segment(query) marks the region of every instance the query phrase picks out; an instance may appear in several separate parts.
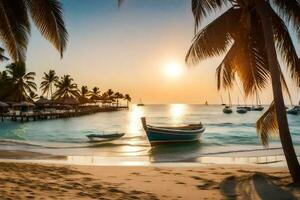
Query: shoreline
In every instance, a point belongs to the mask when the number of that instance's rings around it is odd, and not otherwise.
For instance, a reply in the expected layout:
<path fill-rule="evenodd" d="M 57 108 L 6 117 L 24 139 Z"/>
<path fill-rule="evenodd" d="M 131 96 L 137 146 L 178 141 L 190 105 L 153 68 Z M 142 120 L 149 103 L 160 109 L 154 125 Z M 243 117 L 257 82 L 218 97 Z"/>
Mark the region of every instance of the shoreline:
<path fill-rule="evenodd" d="M 286 163 L 284 155 L 280 154 L 274 155 L 268 155 L 236 156 L 199 156 L 194 159 L 189 159 L 178 161 L 154 161 L 150 158 L 146 156 L 141 156 L 137 157 L 133 156 L 129 157 L 124 157 L 114 156 L 107 157 L 92 155 L 72 156 L 56 155 L 41 153 L 19 150 L 0 150 L 0 162 L 8 162 L 25 163 L 48 164 L 68 165 L 87 166 L 134 166 L 147 167 L 166 166 L 170 167 L 174 166 L 183 167 L 190 167 L 213 165 L 218 165 L 222 164 L 227 165 L 260 166 L 281 167 L 286 167 Z M 300 160 L 300 157 L 297 158 Z"/>

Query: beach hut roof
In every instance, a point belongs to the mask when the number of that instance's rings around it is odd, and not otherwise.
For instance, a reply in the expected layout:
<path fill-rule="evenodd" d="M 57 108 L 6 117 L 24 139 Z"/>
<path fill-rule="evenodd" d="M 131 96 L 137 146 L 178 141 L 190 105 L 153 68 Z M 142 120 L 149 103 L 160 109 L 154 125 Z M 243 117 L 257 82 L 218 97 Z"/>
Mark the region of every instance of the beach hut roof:
<path fill-rule="evenodd" d="M 24 101 L 22 102 L 21 102 L 13 104 L 14 107 L 19 106 L 23 106 L 26 107 L 24 106 L 29 107 L 34 107 L 35 105 L 35 104 L 28 102 Z"/>
<path fill-rule="evenodd" d="M 74 105 L 79 104 L 78 100 L 73 97 L 69 96 L 67 97 L 65 97 L 58 101 L 60 102 L 58 103 L 70 105 Z"/>
<path fill-rule="evenodd" d="M 0 100 L 0 107 L 9 107 L 9 104 L 8 104 L 4 102 L 1 102 Z"/>

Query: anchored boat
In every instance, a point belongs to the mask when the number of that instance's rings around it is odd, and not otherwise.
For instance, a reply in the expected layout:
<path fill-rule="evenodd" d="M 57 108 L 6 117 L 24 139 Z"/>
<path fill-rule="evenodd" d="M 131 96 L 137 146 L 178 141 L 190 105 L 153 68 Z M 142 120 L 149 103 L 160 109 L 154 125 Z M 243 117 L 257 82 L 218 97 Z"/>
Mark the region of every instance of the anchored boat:
<path fill-rule="evenodd" d="M 300 106 L 294 106 L 294 107 L 288 110 L 287 109 L 287 114 L 297 115 L 300 114 Z"/>
<path fill-rule="evenodd" d="M 223 113 L 227 114 L 231 114 L 233 111 L 231 107 L 232 107 L 231 97 L 229 91 L 228 92 L 229 105 L 225 105 L 224 110 L 223 108 Z"/>
<path fill-rule="evenodd" d="M 247 111 L 247 108 L 238 106 L 236 112 L 240 114 L 244 114 L 247 113 L 248 109 Z"/>
<path fill-rule="evenodd" d="M 202 135 L 202 134 L 205 130 L 205 129 L 201 123 L 197 124 L 191 124 L 186 126 L 168 127 L 162 127 L 147 125 L 146 120 L 147 119 L 143 117 L 141 120 L 149 141 L 152 146 L 162 143 L 168 143 L 185 142 L 189 142 L 199 140 L 199 139 Z"/>
<path fill-rule="evenodd" d="M 233 112 L 231 107 L 227 106 L 225 106 L 223 110 L 223 113 L 227 114 L 231 114 Z"/>
<path fill-rule="evenodd" d="M 110 133 L 106 134 L 91 134 L 86 136 L 88 137 L 90 141 L 95 142 L 101 142 L 114 140 L 120 138 L 126 134 L 124 133 Z"/>

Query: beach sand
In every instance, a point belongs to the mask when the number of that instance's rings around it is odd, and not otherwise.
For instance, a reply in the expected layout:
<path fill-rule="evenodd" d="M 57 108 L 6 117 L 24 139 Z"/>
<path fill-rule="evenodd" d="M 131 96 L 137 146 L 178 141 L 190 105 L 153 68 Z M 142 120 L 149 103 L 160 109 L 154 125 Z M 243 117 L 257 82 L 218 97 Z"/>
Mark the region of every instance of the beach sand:
<path fill-rule="evenodd" d="M 213 165 L 197 167 L 155 167 L 147 166 L 141 167 L 119 166 L 90 166 L 68 165 L 49 165 L 22 163 L 1 162 L 0 165 L 0 199 L 121 199 L 186 199 L 190 200 L 197 199 L 270 199 L 274 200 L 279 199 L 300 199 L 300 187 L 296 185 L 291 184 L 291 179 L 286 168 L 261 166 L 239 165 Z"/>

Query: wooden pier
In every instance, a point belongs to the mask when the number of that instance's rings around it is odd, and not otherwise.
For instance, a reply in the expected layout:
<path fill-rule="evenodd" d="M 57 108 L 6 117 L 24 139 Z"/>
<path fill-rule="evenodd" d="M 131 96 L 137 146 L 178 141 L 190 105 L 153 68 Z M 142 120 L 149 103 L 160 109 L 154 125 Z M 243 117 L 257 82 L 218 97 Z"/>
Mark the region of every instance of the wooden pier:
<path fill-rule="evenodd" d="M 16 113 L 18 112 L 10 113 L 0 113 L 0 117 L 2 122 L 7 119 L 9 119 L 12 121 L 17 121 L 24 122 L 42 120 L 58 119 L 63 118 L 68 118 L 81 116 L 86 115 L 88 115 L 101 112 L 112 112 L 121 110 L 128 109 L 128 107 L 95 107 L 91 108 L 84 108 L 69 110 L 63 110 L 47 111 L 26 112 L 22 112 Z"/>

